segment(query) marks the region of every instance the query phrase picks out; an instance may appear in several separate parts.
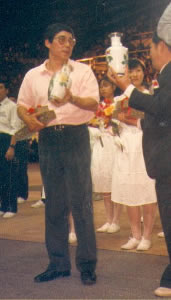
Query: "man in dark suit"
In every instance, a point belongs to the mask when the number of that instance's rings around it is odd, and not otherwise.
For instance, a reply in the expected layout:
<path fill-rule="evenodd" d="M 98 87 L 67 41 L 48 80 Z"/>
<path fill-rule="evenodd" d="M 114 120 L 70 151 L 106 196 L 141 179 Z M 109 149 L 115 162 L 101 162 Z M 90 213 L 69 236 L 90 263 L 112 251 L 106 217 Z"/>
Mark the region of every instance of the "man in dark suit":
<path fill-rule="evenodd" d="M 171 297 L 171 24 L 168 23 L 171 18 L 171 3 L 161 18 L 158 25 L 157 32 L 154 33 L 151 45 L 150 52 L 153 66 L 159 73 L 158 81 L 159 85 L 158 89 L 155 88 L 154 95 L 147 95 L 140 92 L 132 85 L 131 86 L 128 71 L 126 71 L 124 77 L 118 77 L 114 70 L 109 69 L 108 74 L 109 78 L 119 86 L 123 90 L 125 95 L 129 98 L 129 105 L 138 110 L 145 112 L 145 116 L 143 120 L 141 120 L 141 125 L 143 132 L 143 149 L 145 162 L 148 175 L 156 180 L 156 190 L 160 215 L 166 241 L 170 261 L 161 278 L 160 287 L 154 291 L 155 295 L 162 297 Z M 166 30 L 163 29 L 167 26 Z"/>

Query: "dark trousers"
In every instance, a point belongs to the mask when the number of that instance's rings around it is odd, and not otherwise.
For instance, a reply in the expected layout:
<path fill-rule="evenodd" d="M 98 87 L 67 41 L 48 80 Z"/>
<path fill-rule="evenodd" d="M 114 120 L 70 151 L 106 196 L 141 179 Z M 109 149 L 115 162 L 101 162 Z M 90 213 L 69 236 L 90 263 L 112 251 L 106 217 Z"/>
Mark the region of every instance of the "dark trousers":
<path fill-rule="evenodd" d="M 164 178 L 157 180 L 156 181 L 156 190 L 160 215 L 163 229 L 165 236 L 166 243 L 169 256 L 169 264 L 166 268 L 162 276 L 160 284 L 161 287 L 166 287 L 171 288 L 171 177 L 169 178 Z"/>
<path fill-rule="evenodd" d="M 5 156 L 6 152 L 8 149 L 10 144 L 11 136 L 7 134 L 1 133 L 0 134 L 0 195 L 1 207 L 1 211 L 6 212 L 17 212 L 17 205 L 16 178 L 17 166 L 16 159 L 14 159 L 10 161 L 6 160 Z"/>
<path fill-rule="evenodd" d="M 69 227 L 68 222 L 68 216 L 71 209 L 74 221 L 78 244 L 76 252 L 76 266 L 80 272 L 88 270 L 94 271 L 96 264 L 96 247 L 95 234 L 93 220 L 92 195 L 92 186 L 90 168 L 90 162 L 91 156 L 88 130 L 86 125 L 72 126 L 57 130 L 53 127 L 46 128 L 41 131 L 39 137 L 39 154 L 40 166 L 46 197 L 45 215 L 46 229 L 45 234 L 46 244 L 50 262 L 49 267 L 60 271 L 69 270 L 71 267 L 70 262 L 68 240 Z"/>
<path fill-rule="evenodd" d="M 15 150 L 15 154 L 17 161 L 17 197 L 21 197 L 25 199 L 25 201 L 28 197 L 28 160 L 29 144 L 28 140 L 24 140 L 22 141 L 18 141 L 16 144 Z"/>

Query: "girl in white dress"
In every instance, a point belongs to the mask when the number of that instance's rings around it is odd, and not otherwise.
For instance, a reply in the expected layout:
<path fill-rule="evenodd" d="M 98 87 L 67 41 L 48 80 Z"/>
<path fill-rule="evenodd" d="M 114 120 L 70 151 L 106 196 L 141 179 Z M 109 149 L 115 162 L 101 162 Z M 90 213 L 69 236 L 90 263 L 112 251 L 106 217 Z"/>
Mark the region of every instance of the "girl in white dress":
<path fill-rule="evenodd" d="M 96 230 L 99 232 L 113 233 L 120 230 L 119 221 L 122 206 L 111 201 L 112 172 L 113 164 L 114 159 L 117 148 L 115 144 L 115 138 L 112 132 L 109 128 L 105 128 L 101 129 L 97 128 L 89 127 L 90 132 L 90 136 L 92 147 L 92 156 L 91 167 L 93 187 L 93 192 L 102 193 L 103 195 L 104 202 L 106 214 L 106 223 Z M 116 87 L 114 84 L 109 81 L 108 77 L 103 77 L 99 83 L 100 95 L 103 100 L 101 105 L 107 101 L 113 102 L 114 94 Z"/>
<path fill-rule="evenodd" d="M 151 247 L 151 235 L 156 213 L 156 204 L 155 181 L 148 177 L 146 172 L 142 149 L 142 129 L 137 127 L 138 122 L 136 118 L 130 118 L 127 113 L 121 112 L 118 117 L 121 122 L 122 130 L 120 135 L 124 146 L 123 151 L 118 151 L 113 168 L 112 193 L 112 200 L 115 203 L 119 203 L 127 206 L 127 210 L 131 228 L 132 236 L 121 248 L 122 249 L 130 250 L 135 248 L 142 251 L 147 250 Z M 145 93 L 148 93 L 143 83 L 144 79 L 145 66 L 140 60 L 134 59 L 129 61 L 129 65 L 128 65 L 131 82 L 135 85 L 136 88 Z M 141 208 L 142 206 L 143 222 L 143 232 L 141 232 Z M 117 101 L 126 97 L 123 95 L 115 99 Z"/>

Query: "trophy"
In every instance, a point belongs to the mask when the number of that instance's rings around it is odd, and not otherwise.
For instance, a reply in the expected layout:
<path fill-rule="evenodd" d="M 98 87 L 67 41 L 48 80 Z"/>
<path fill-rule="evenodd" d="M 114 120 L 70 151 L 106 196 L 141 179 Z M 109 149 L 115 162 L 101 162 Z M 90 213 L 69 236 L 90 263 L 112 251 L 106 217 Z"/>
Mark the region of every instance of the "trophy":
<path fill-rule="evenodd" d="M 68 64 L 64 64 L 61 70 L 56 72 L 51 78 L 48 90 L 48 100 L 51 101 L 57 98 L 63 99 L 65 95 L 66 89 L 71 87 L 71 83 L 70 74 L 72 70 L 72 66 Z"/>
<path fill-rule="evenodd" d="M 108 65 L 112 67 L 117 74 L 121 76 L 124 75 L 125 71 L 125 68 L 128 63 L 128 48 L 124 47 L 121 42 L 122 33 L 116 32 L 109 34 L 109 36 L 111 39 L 111 47 L 107 48 L 105 53 L 106 55 L 106 60 Z"/>

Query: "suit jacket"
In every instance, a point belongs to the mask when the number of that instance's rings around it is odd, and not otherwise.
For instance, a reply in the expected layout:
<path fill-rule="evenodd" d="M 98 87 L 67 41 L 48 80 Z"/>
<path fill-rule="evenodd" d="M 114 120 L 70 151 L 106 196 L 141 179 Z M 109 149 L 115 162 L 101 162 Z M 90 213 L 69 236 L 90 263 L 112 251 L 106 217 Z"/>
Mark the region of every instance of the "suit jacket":
<path fill-rule="evenodd" d="M 165 66 L 158 79 L 159 87 L 154 91 L 154 95 L 147 95 L 140 92 L 136 89 L 132 92 L 129 102 L 130 106 L 141 111 L 145 112 L 145 116 L 141 123 L 143 131 L 143 149 L 145 162 L 148 175 L 152 178 L 156 178 L 167 177 L 171 176 L 171 62 Z"/>

